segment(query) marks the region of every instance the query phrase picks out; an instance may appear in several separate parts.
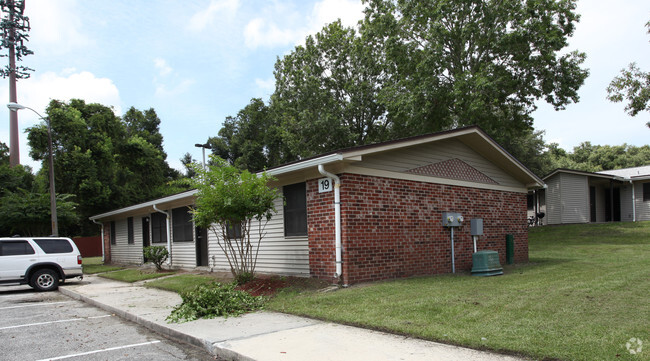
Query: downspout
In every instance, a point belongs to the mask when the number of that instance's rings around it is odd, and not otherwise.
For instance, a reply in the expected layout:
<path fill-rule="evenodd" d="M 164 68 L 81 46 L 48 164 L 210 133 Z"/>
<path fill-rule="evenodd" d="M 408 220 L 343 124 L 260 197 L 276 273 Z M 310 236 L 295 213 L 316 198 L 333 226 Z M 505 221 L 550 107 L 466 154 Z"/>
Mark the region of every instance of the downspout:
<path fill-rule="evenodd" d="M 101 226 L 101 234 L 102 252 L 102 263 L 106 262 L 105 261 L 105 251 L 104 232 L 104 224 L 96 221 L 96 220 L 93 219 L 92 222 Z"/>
<path fill-rule="evenodd" d="M 169 254 L 167 265 L 171 266 L 172 262 L 172 254 L 171 243 L 170 226 L 169 213 L 161 210 L 157 208 L 157 207 L 154 203 L 153 208 L 156 212 L 163 213 L 166 217 L 166 229 L 167 247 Z"/>
<path fill-rule="evenodd" d="M 633 222 L 636 222 L 636 206 L 635 191 L 635 187 L 632 180 L 630 179 L 629 181 L 632 188 L 632 199 L 633 217 Z"/>
<path fill-rule="evenodd" d="M 334 189 L 335 223 L 335 239 L 336 261 L 336 269 L 335 278 L 339 279 L 342 275 L 342 263 L 341 240 L 341 222 L 340 199 L 340 178 L 334 174 L 327 172 L 321 163 L 318 167 L 319 172 L 324 176 L 332 178 L 335 182 Z"/>

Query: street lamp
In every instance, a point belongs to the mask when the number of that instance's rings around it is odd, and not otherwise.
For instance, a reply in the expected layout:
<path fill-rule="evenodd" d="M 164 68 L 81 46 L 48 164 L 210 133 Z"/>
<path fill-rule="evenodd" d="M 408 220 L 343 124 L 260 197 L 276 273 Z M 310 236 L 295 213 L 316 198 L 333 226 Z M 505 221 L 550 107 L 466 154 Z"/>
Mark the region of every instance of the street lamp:
<path fill-rule="evenodd" d="M 52 145 L 51 126 L 49 118 L 43 116 L 33 109 L 14 102 L 11 102 L 6 105 L 10 110 L 16 112 L 22 109 L 28 109 L 38 115 L 40 119 L 45 120 L 47 124 L 48 134 L 49 167 L 50 192 L 51 214 L 52 235 L 58 237 L 58 224 L 56 206 L 55 184 L 54 173 L 53 154 Z"/>
<path fill-rule="evenodd" d="M 205 170 L 205 149 L 211 149 L 211 147 L 209 143 L 204 143 L 206 144 L 195 144 L 195 147 L 202 148 L 203 162 L 203 167 Z"/>

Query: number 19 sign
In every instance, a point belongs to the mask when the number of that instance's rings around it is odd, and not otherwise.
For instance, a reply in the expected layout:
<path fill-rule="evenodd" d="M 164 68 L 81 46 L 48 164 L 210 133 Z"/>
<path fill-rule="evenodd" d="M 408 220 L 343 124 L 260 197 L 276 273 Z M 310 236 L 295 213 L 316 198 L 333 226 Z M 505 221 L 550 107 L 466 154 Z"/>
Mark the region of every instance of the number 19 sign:
<path fill-rule="evenodd" d="M 328 192 L 332 191 L 332 190 L 334 186 L 333 182 L 331 178 L 322 178 L 321 180 L 320 178 L 318 182 L 319 186 L 319 193 Z"/>

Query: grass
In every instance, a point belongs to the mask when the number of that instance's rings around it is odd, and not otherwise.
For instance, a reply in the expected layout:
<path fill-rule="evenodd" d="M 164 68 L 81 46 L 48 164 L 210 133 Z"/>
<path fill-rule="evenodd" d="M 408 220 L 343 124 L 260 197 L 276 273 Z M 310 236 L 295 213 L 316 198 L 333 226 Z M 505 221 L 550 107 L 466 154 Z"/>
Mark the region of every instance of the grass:
<path fill-rule="evenodd" d="M 530 264 L 506 267 L 504 276 L 483 278 L 466 275 L 446 275 L 380 282 L 327 293 L 305 292 L 282 292 L 269 302 L 268 309 L 391 332 L 429 340 L 544 359 L 575 360 L 650 360 L 650 302 L 650 222 L 579 225 L 534 228 L 529 231 Z M 645 348 L 641 354 L 631 355 L 624 344 L 633 337 L 642 340 Z"/>
<path fill-rule="evenodd" d="M 122 267 L 106 265 L 103 265 L 102 257 L 86 257 L 88 258 L 83 258 L 82 263 L 83 274 L 94 274 L 124 269 Z"/>
<path fill-rule="evenodd" d="M 207 275 L 187 274 L 184 274 L 152 281 L 145 283 L 145 287 L 148 287 L 172 291 L 180 294 L 192 290 L 198 285 L 215 283 L 213 282 L 217 281 L 229 283 L 229 280 L 220 280 L 212 276 Z"/>
<path fill-rule="evenodd" d="M 99 274 L 100 277 L 102 277 L 124 282 L 131 282 L 129 283 L 145 280 L 157 278 L 166 276 L 174 274 L 176 271 L 159 272 L 147 270 L 131 269 L 124 269 L 122 270 Z"/>

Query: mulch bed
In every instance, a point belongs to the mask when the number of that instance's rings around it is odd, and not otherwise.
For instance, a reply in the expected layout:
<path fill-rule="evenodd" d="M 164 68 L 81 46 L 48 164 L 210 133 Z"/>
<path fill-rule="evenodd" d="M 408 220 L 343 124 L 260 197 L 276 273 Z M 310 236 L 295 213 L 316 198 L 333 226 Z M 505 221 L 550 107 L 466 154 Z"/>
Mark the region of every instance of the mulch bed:
<path fill-rule="evenodd" d="M 245 291 L 254 296 L 272 296 L 282 289 L 290 287 L 295 288 L 298 290 L 318 289 L 328 287 L 329 283 L 314 278 L 292 277 L 270 276 L 258 275 L 255 279 L 237 287 L 236 289 Z"/>

